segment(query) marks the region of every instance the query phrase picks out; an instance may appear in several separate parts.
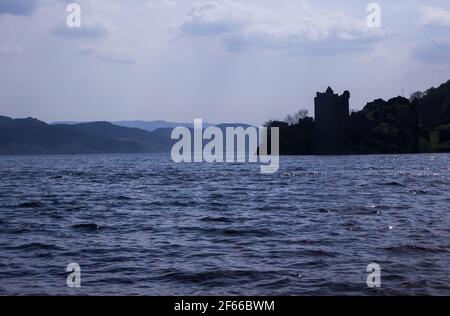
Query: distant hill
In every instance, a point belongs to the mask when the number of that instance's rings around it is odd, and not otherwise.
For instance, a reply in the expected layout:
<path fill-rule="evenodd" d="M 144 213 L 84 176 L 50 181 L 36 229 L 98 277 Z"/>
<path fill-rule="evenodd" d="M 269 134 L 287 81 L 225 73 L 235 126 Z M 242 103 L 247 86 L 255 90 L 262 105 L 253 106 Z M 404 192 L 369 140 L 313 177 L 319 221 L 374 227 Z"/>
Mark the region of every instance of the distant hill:
<path fill-rule="evenodd" d="M 33 118 L 17 119 L 13 119 L 8 117 L 0 116 L 0 154 L 49 154 L 114 153 L 148 153 L 167 152 L 171 149 L 167 138 L 157 133 L 153 133 L 135 128 L 129 128 L 117 126 L 107 122 L 98 122 L 70 125 L 64 124 L 50 125 Z"/>
<path fill-rule="evenodd" d="M 184 123 L 170 122 L 162 120 L 148 121 L 136 120 L 131 121 L 111 121 L 112 124 L 124 127 L 137 128 L 151 132 L 152 132 L 158 129 L 164 128 L 168 128 L 172 129 L 178 127 L 184 127 L 193 128 L 193 123 Z M 65 121 L 57 121 L 49 124 L 53 125 L 58 125 L 62 124 L 67 125 L 75 125 L 87 122 Z M 203 125 L 205 128 L 211 126 L 212 124 L 203 122 Z"/>
<path fill-rule="evenodd" d="M 254 127 L 254 126 L 249 124 L 243 123 L 221 123 L 221 124 L 214 125 L 219 128 L 224 131 L 226 130 L 226 128 L 230 127 L 234 128 L 239 127 L 246 128 L 250 127 Z"/>
<path fill-rule="evenodd" d="M 118 126 L 109 122 L 96 122 L 86 123 L 66 122 L 66 124 L 48 124 L 34 118 L 14 119 L 0 115 L 0 155 L 43 154 L 83 154 L 106 153 L 169 153 L 173 144 L 178 140 L 171 140 L 171 135 L 173 128 L 159 128 L 151 132 L 139 128 Z M 241 126 L 245 128 L 250 125 L 244 124 L 219 124 L 218 127 L 225 131 L 226 127 Z M 204 129 L 211 124 L 203 124 Z M 188 128 L 193 129 L 186 124 Z"/>

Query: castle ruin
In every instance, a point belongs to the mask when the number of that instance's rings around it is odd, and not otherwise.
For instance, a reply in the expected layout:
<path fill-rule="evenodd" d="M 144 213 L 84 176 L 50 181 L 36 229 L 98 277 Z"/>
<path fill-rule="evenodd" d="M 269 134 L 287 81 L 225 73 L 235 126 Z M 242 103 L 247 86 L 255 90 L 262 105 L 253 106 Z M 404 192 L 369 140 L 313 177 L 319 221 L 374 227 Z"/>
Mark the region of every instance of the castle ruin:
<path fill-rule="evenodd" d="M 318 92 L 315 101 L 315 146 L 314 150 L 316 154 L 343 154 L 348 153 L 348 134 L 349 106 L 350 92 L 346 91 L 341 95 L 336 94 L 329 86 L 325 93 Z"/>

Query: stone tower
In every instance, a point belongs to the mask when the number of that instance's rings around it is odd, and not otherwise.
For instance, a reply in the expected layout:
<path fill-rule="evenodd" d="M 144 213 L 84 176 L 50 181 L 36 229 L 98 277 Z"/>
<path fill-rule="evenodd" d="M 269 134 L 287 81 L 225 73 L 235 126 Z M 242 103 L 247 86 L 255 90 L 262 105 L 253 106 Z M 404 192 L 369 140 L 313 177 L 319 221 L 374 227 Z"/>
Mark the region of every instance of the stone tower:
<path fill-rule="evenodd" d="M 348 129 L 350 92 L 346 91 L 340 96 L 334 93 L 332 89 L 329 86 L 325 93 L 317 93 L 315 100 L 315 152 L 319 154 L 344 154 L 348 152 Z"/>

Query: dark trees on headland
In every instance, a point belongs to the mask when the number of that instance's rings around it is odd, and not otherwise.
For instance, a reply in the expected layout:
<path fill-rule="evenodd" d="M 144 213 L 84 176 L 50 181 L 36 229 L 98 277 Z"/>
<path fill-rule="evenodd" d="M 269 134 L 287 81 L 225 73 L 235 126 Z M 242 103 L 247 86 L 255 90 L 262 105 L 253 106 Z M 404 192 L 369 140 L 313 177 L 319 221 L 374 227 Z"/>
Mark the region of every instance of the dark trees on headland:
<path fill-rule="evenodd" d="M 315 118 L 309 117 L 299 118 L 298 123 L 271 121 L 268 125 L 280 128 L 280 154 L 293 155 L 320 154 L 396 154 L 438 152 L 450 152 L 450 81 L 437 88 L 432 88 L 424 92 L 414 93 L 410 100 L 403 97 L 397 97 L 386 101 L 379 99 L 369 103 L 360 111 L 349 113 L 349 102 L 350 94 L 347 90 L 341 95 L 335 94 L 330 87 L 325 93 L 317 93 L 315 100 Z"/>

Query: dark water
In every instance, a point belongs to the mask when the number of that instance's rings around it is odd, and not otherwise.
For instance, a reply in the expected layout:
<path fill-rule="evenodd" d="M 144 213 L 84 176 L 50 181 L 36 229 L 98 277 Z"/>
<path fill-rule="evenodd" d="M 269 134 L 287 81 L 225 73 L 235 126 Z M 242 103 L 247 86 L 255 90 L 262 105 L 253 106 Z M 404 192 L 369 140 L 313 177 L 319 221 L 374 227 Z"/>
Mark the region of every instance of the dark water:
<path fill-rule="evenodd" d="M 282 157 L 280 173 L 261 176 L 258 165 L 244 164 L 173 164 L 166 155 L 105 155 L 99 156 L 0 157 L 0 295 L 33 294 L 217 295 L 228 294 L 267 295 L 429 294 L 450 295 L 450 155 L 434 155 L 341 157 Z M 380 263 L 382 271 L 382 289 L 368 289 L 366 266 L 373 262 Z M 71 289 L 66 286 L 66 265 L 76 261 L 81 267 L 81 289 Z"/>

